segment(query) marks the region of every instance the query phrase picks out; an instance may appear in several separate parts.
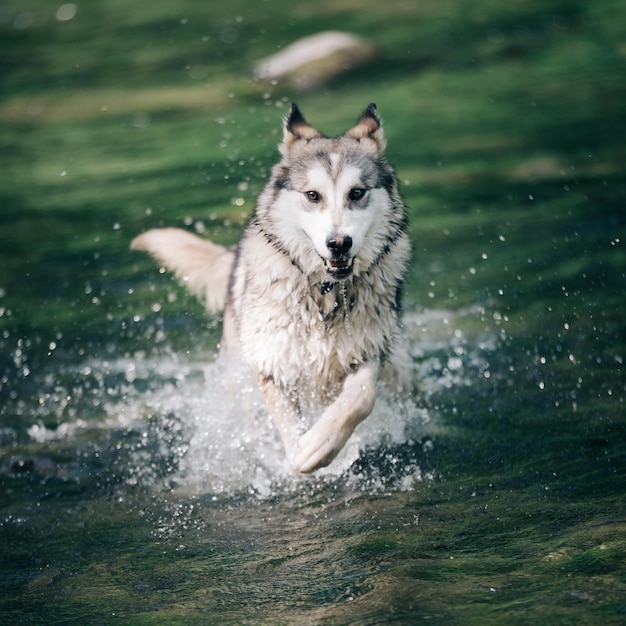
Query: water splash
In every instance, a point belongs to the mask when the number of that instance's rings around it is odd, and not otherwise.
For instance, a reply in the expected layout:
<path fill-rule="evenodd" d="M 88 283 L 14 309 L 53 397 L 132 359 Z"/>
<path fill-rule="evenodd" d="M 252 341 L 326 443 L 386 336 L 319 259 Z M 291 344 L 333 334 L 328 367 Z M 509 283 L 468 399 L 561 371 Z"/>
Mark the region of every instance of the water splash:
<path fill-rule="evenodd" d="M 466 384 L 489 371 L 489 353 L 497 346 L 496 333 L 485 324 L 486 317 L 482 308 L 456 313 L 434 310 L 408 316 L 405 322 L 422 396 L 398 403 L 381 389 L 373 412 L 357 429 L 335 462 L 308 478 L 293 474 L 251 371 L 232 361 L 196 352 L 188 356 L 167 354 L 152 358 L 91 359 L 77 367 L 83 383 L 69 391 L 58 384 L 52 391 L 42 389 L 36 410 L 42 418 L 28 428 L 29 441 L 46 446 L 63 444 L 79 451 L 80 465 L 103 470 L 109 481 L 129 488 L 166 489 L 190 496 L 203 494 L 215 498 L 246 495 L 264 498 L 316 488 L 322 485 L 342 485 L 355 492 L 384 492 L 409 489 L 417 482 L 432 478 L 434 470 L 424 465 L 429 449 L 436 444 L 437 416 L 429 407 L 429 398 L 443 389 Z M 57 426 L 49 426 L 51 412 L 56 412 Z"/>

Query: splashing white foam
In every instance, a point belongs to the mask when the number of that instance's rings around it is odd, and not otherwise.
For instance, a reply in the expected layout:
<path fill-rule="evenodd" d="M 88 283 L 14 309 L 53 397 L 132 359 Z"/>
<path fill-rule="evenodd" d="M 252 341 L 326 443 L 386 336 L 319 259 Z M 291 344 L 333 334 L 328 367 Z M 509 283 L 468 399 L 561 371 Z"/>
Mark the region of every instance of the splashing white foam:
<path fill-rule="evenodd" d="M 107 416 L 93 421 L 66 416 L 57 428 L 49 429 L 40 424 L 30 427 L 29 436 L 42 444 L 51 440 L 76 438 L 81 431 L 97 429 L 108 433 L 119 432 L 115 445 L 130 466 L 127 479 L 132 484 L 153 482 L 157 489 L 164 474 L 181 491 L 191 494 L 254 494 L 262 498 L 297 489 L 311 480 L 329 482 L 339 480 L 358 483 L 361 478 L 355 464 L 367 451 L 376 450 L 386 457 L 386 467 L 403 466 L 394 478 L 393 489 L 407 489 L 427 477 L 416 462 L 394 456 L 394 447 L 415 442 L 436 431 L 437 419 L 421 402 L 442 389 L 470 383 L 476 373 L 488 370 L 487 353 L 495 347 L 493 332 L 485 328 L 484 311 L 473 310 L 460 313 L 433 311 L 411 315 L 405 321 L 423 397 L 419 402 L 395 402 L 381 389 L 373 412 L 357 429 L 343 450 L 330 466 L 315 473 L 314 478 L 296 476 L 291 469 L 251 372 L 231 360 L 195 355 L 185 361 L 178 355 L 140 359 L 123 358 L 83 364 L 80 371 L 96 375 L 99 387 L 95 392 L 96 402 Z M 390 488 L 385 476 L 370 474 L 363 484 L 367 489 Z"/>

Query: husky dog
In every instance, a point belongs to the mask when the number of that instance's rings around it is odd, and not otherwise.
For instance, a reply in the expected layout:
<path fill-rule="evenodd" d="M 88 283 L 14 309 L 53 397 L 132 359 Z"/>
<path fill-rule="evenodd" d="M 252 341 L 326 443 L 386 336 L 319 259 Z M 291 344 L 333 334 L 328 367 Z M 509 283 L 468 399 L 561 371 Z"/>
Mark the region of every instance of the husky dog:
<path fill-rule="evenodd" d="M 208 311 L 223 311 L 223 335 L 220 350 L 235 350 L 257 375 L 258 383 L 294 470 L 307 473 L 326 466 L 336 457 L 358 424 L 370 414 L 374 405 L 377 381 L 382 378 L 397 388 L 407 377 L 410 366 L 401 333 L 400 300 L 404 273 L 410 254 L 404 207 L 393 168 L 381 157 L 385 147 L 381 122 L 374 104 L 369 105 L 354 127 L 338 137 L 325 137 L 306 122 L 295 103 L 284 121 L 280 163 L 276 164 L 236 249 L 225 248 L 176 228 L 149 230 L 132 241 L 131 248 L 147 251 L 182 279 L 193 292 L 204 297 Z M 307 431 L 302 416 L 320 416 Z"/>

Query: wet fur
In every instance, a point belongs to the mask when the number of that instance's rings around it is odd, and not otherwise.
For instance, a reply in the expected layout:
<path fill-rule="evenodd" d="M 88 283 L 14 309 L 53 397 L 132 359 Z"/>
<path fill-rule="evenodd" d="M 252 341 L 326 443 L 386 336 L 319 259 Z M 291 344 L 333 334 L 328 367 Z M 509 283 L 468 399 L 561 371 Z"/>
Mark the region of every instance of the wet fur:
<path fill-rule="evenodd" d="M 370 414 L 375 401 L 377 381 L 382 378 L 400 388 L 413 379 L 401 335 L 400 304 L 403 279 L 410 252 L 404 208 L 393 169 L 382 157 L 385 145 L 381 123 L 373 104 L 368 107 L 355 126 L 339 137 L 327 138 L 308 124 L 294 104 L 285 121 L 280 161 L 272 170 L 270 179 L 258 200 L 257 207 L 234 252 L 178 229 L 155 229 L 134 239 L 132 248 L 147 251 L 187 283 L 193 292 L 205 298 L 208 310 L 224 309 L 222 350 L 235 350 L 256 373 L 261 391 L 283 441 L 288 458 L 296 471 L 311 472 L 332 462 L 359 423 Z M 303 415 L 318 418 L 308 430 L 304 427 Z"/>

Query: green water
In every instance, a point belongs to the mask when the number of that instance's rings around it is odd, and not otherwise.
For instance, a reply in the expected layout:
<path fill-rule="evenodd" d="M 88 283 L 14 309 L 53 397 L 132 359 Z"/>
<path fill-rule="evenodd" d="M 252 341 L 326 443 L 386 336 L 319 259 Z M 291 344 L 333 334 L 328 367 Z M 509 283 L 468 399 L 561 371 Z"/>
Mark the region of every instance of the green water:
<path fill-rule="evenodd" d="M 70 6 L 34 0 L 8 1 L 0 11 L 0 620 L 4 624 L 621 624 L 626 623 L 626 421 L 624 412 L 626 340 L 626 11 L 618 1 L 422 2 L 302 2 L 233 0 L 229 3 L 89 1 Z M 186 292 L 147 259 L 128 250 L 131 237 L 152 226 L 182 226 L 234 244 L 275 159 L 281 118 L 293 98 L 314 125 L 329 133 L 344 131 L 371 100 L 377 103 L 409 211 L 415 253 L 405 296 L 407 324 L 424 391 L 415 406 L 390 408 L 361 436 L 366 445 L 328 474 L 300 481 L 256 454 L 253 425 L 241 425 L 236 446 L 224 433 L 234 408 L 213 358 L 220 328 Z M 329 28 L 358 32 L 377 44 L 377 60 L 314 91 L 299 94 L 251 80 L 253 61 L 302 35 Z M 271 428 L 257 425 L 264 451 L 274 449 Z M 205 412 L 215 416 L 208 433 L 196 419 Z M 412 427 L 411 437 L 398 431 L 404 421 Z"/>

